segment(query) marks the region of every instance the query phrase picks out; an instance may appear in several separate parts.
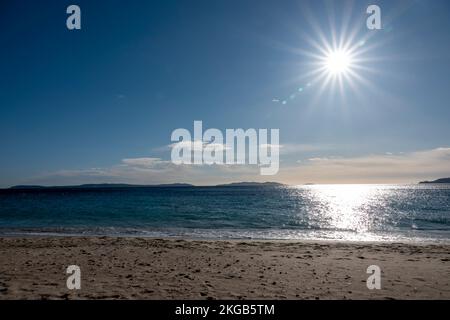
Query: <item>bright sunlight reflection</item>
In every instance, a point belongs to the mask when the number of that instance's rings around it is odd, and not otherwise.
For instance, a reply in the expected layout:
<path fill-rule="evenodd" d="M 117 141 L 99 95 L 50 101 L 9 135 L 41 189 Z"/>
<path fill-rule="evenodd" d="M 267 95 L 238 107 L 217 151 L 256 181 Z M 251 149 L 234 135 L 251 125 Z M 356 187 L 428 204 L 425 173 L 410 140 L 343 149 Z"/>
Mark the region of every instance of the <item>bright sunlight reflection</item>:
<path fill-rule="evenodd" d="M 374 221 L 367 212 L 367 210 L 360 210 L 363 206 L 367 206 L 371 201 L 376 201 L 378 190 L 372 186 L 360 185 L 318 185 L 309 187 L 312 195 L 316 202 L 321 204 L 318 211 L 314 213 L 321 220 L 323 225 L 329 228 L 348 231 L 365 232 L 370 230 Z"/>

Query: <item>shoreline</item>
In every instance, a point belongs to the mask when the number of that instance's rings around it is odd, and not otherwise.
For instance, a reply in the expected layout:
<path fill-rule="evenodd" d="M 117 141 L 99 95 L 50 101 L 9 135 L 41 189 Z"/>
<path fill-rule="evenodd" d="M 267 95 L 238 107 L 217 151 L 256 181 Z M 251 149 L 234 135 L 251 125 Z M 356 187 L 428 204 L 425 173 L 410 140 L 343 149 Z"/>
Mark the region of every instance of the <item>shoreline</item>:
<path fill-rule="evenodd" d="M 267 243 L 271 243 L 275 244 L 280 243 L 314 245 L 328 245 L 369 246 L 378 246 L 401 245 L 412 247 L 426 247 L 430 246 L 443 247 L 448 247 L 448 254 L 450 257 L 450 240 L 430 240 L 426 241 L 400 240 L 391 241 L 381 240 L 377 241 L 371 240 L 345 240 L 323 239 L 240 239 L 236 238 L 228 239 L 198 238 L 174 237 L 135 236 L 125 235 L 112 236 L 108 235 L 50 235 L 0 235 L 0 241 L 3 239 L 35 239 L 39 240 L 44 239 L 57 239 L 61 240 L 66 239 L 75 239 L 73 240 L 85 239 L 86 241 L 100 239 L 104 240 L 121 239 L 139 239 L 147 241 L 163 241 L 172 242 L 183 241 L 189 243 L 203 242 L 208 243 L 219 243 L 223 242 L 236 243 L 244 242 Z"/>
<path fill-rule="evenodd" d="M 272 229 L 268 230 L 252 229 L 184 229 L 184 228 L 145 230 L 134 229 L 127 231 L 121 231 L 110 232 L 103 231 L 97 232 L 90 230 L 85 231 L 73 230 L 37 228 L 33 229 L 27 228 L 22 229 L 18 228 L 0 228 L 0 238 L 90 238 L 133 238 L 175 240 L 181 239 L 185 240 L 202 241 L 272 241 L 276 242 L 280 241 L 297 242 L 332 242 L 378 244 L 387 243 L 401 243 L 413 245 L 427 244 L 450 245 L 450 235 L 449 231 L 443 231 L 437 232 L 421 230 L 417 232 L 385 232 L 359 233 L 344 231 L 333 231 L 327 232 L 323 231 L 311 232 L 310 230 Z M 277 237 L 277 235 L 284 232 L 285 237 Z M 253 233 L 253 235 L 243 236 L 247 233 Z M 216 235 L 212 235 L 215 231 Z"/>
<path fill-rule="evenodd" d="M 360 242 L 325 240 L 264 240 L 242 239 L 217 240 L 168 238 L 89 236 L 85 237 L 49 236 L 0 236 L 0 253 L 2 260 L 0 267 L 0 299 L 450 299 L 450 244 L 387 242 Z M 82 286 L 80 290 L 68 290 L 66 286 L 66 267 L 73 264 L 81 266 Z M 381 270 L 381 290 L 369 290 L 366 285 L 367 269 L 371 265 L 379 265 Z"/>
<path fill-rule="evenodd" d="M 5 239 L 62 239 L 66 238 L 79 239 L 117 239 L 115 238 L 169 241 L 202 242 L 271 242 L 275 243 L 282 242 L 286 243 L 325 244 L 337 244 L 360 245 L 394 245 L 396 244 L 412 246 L 448 246 L 450 249 L 450 239 L 428 239 L 424 241 L 423 239 L 417 240 L 410 239 L 406 240 L 354 240 L 332 239 L 274 239 L 252 238 L 218 238 L 196 237 L 170 236 L 153 236 L 131 235 L 124 234 L 122 235 L 114 235 L 94 234 L 90 235 L 80 234 L 72 234 L 42 233 L 4 234 L 0 233 L 0 240 Z"/>

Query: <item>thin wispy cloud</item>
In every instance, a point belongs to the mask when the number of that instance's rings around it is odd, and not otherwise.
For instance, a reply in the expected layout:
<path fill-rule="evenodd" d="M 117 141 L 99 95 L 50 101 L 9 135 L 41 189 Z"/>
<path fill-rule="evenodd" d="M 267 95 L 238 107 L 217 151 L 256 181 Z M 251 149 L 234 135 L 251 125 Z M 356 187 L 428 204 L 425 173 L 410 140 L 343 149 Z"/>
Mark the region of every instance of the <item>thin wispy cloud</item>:
<path fill-rule="evenodd" d="M 130 158 L 124 159 L 122 160 L 122 164 L 128 166 L 128 167 L 139 168 L 148 169 L 165 168 L 165 167 L 170 165 L 171 163 L 170 161 L 166 161 L 159 158 L 149 157 L 144 157 L 142 158 Z"/>
<path fill-rule="evenodd" d="M 393 153 L 378 154 L 352 157 L 330 157 L 311 158 L 305 161 L 298 162 L 297 166 L 281 169 L 280 177 L 285 181 L 292 183 L 304 183 L 308 182 L 323 183 L 399 183 L 416 182 L 422 179 L 437 178 L 446 176 L 450 176 L 450 148 L 446 147 L 406 153 L 391 154 Z"/>

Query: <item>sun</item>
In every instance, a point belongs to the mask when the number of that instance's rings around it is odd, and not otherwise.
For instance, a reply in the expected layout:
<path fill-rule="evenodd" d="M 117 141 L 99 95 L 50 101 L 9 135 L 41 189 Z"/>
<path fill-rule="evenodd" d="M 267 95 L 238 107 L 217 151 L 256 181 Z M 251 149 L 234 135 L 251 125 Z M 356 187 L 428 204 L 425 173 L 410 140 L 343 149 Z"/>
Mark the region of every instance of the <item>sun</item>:
<path fill-rule="evenodd" d="M 326 56 L 324 60 L 325 67 L 329 74 L 334 75 L 338 75 L 348 73 L 351 67 L 352 63 L 352 57 L 350 53 L 344 50 L 338 50 L 330 51 Z"/>
<path fill-rule="evenodd" d="M 293 65 L 295 75 L 289 81 L 297 84 L 292 93 L 283 98 L 273 97 L 272 102 L 285 105 L 303 95 L 306 91 L 313 92 L 311 105 L 317 105 L 316 100 L 323 97 L 340 98 L 347 104 L 349 95 L 365 102 L 364 89 L 373 92 L 382 92 L 381 88 L 376 85 L 375 79 L 386 72 L 382 67 L 382 62 L 391 59 L 387 56 L 375 56 L 376 50 L 380 49 L 392 40 L 392 37 L 385 37 L 382 41 L 374 38 L 374 33 L 361 28 L 361 18 L 352 19 L 352 3 L 343 7 L 342 12 L 336 12 L 334 7 L 330 6 L 327 19 L 323 20 L 313 15 L 309 9 L 305 10 L 305 18 L 309 25 L 293 30 L 299 41 L 294 45 L 277 41 L 273 42 L 277 49 L 287 50 L 288 52 L 299 56 L 298 64 Z"/>

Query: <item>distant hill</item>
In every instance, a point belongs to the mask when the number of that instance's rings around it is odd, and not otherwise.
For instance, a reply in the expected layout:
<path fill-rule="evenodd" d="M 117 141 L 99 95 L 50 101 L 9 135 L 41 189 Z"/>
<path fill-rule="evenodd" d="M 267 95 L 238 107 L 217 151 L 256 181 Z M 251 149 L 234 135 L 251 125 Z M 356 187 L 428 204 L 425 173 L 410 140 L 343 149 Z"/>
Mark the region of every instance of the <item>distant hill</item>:
<path fill-rule="evenodd" d="M 445 183 L 449 183 L 450 185 L 450 178 L 442 178 L 432 181 L 424 181 L 418 183 L 420 184 L 430 184 Z"/>
<path fill-rule="evenodd" d="M 233 183 L 216 185 L 221 187 L 228 186 L 284 186 L 284 184 L 275 182 L 235 182 Z"/>
<path fill-rule="evenodd" d="M 29 185 L 18 185 L 8 188 L 11 190 L 23 190 L 56 189 L 103 189 L 126 188 L 141 188 L 162 187 L 166 187 L 170 188 L 177 187 L 195 187 L 195 185 L 184 183 L 163 184 L 149 185 L 122 184 L 112 183 L 105 183 L 103 184 L 85 184 L 79 185 L 57 186 L 51 186 Z M 283 186 L 283 184 L 274 182 L 235 182 L 235 183 L 216 185 L 221 187 L 228 186 L 226 187 L 247 186 Z"/>
<path fill-rule="evenodd" d="M 15 185 L 17 186 L 13 186 L 8 189 L 40 189 L 45 188 L 45 187 L 37 185 Z"/>
<path fill-rule="evenodd" d="M 118 188 L 134 188 L 157 187 L 192 187 L 193 185 L 185 183 L 162 184 L 154 185 L 143 185 L 125 184 L 106 183 L 102 184 L 87 184 L 67 186 L 49 186 L 27 185 L 19 185 L 8 188 L 11 189 L 17 189 L 21 190 L 26 189 L 95 189 Z"/>

